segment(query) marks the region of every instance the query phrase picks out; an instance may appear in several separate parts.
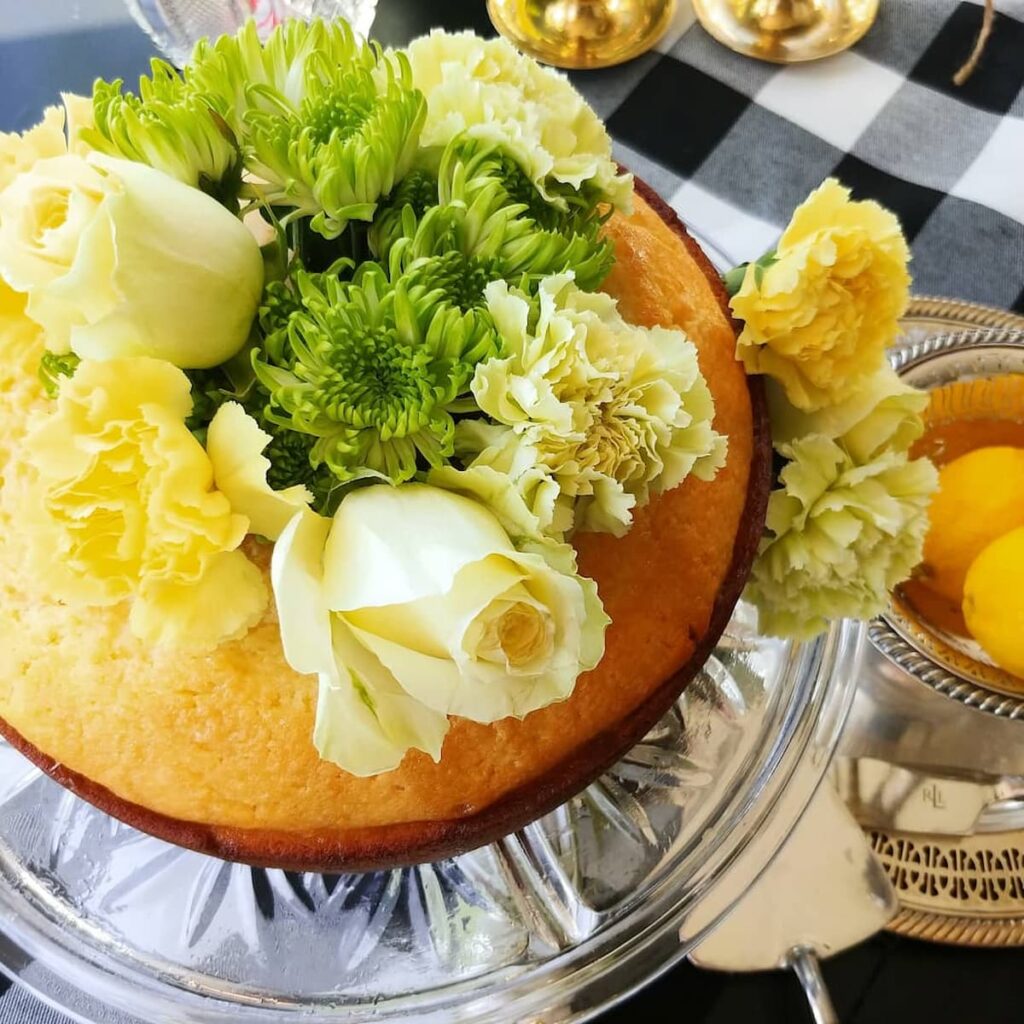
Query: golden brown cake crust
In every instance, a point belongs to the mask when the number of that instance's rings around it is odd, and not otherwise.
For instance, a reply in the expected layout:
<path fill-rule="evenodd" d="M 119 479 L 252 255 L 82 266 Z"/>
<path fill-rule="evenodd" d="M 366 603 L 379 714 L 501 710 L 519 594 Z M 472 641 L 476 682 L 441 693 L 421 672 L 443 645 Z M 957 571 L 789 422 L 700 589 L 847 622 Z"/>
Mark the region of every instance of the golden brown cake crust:
<path fill-rule="evenodd" d="M 760 383 L 748 380 L 733 355 L 735 336 L 720 278 L 669 208 L 639 181 L 637 209 L 629 220 L 618 215 L 609 224 L 619 260 L 606 285 L 630 321 L 682 325 L 698 347 L 701 365 L 716 399 L 716 428 L 730 437 L 729 462 L 712 483 L 689 479 L 639 512 L 628 536 L 586 535 L 578 538 L 581 571 L 595 578 L 612 620 L 602 665 L 581 679 L 571 699 L 518 720 L 510 719 L 487 726 L 454 719 L 439 765 L 414 750 L 395 772 L 363 780 L 318 759 L 311 740 L 317 681 L 293 673 L 282 660 L 276 622 L 270 617 L 245 638 L 202 657 L 146 650 L 127 633 L 123 609 L 72 610 L 27 599 L 9 584 L 0 597 L 0 732 L 59 782 L 115 816 L 172 842 L 229 859 L 303 870 L 362 870 L 430 860 L 484 844 L 551 810 L 605 769 L 652 727 L 708 656 L 743 588 L 763 526 L 770 474 L 770 440 Z"/>

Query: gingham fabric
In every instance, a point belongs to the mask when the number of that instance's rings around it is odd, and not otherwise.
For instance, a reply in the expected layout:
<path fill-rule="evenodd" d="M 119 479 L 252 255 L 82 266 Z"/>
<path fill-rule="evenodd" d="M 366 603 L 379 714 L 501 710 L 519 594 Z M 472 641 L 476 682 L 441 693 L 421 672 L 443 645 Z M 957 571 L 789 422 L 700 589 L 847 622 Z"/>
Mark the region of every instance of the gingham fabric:
<path fill-rule="evenodd" d="M 855 48 L 825 61 L 781 67 L 735 55 L 712 40 L 685 10 L 658 51 L 592 81 L 577 79 L 606 119 L 623 162 L 648 179 L 690 226 L 734 263 L 757 257 L 775 243 L 792 210 L 824 177 L 836 175 L 860 197 L 874 197 L 898 213 L 913 249 L 914 290 L 919 294 L 959 297 L 1024 312 L 1024 0 L 996 0 L 996 25 L 980 67 L 962 88 L 950 81 L 972 45 L 982 14 L 979 4 L 954 0 L 883 0 L 877 23 Z"/>
<path fill-rule="evenodd" d="M 682 0 L 676 21 L 656 51 L 620 68 L 574 75 L 574 81 L 607 120 L 619 157 L 670 202 L 694 231 L 733 264 L 757 257 L 774 244 L 794 207 L 825 177 L 835 174 L 861 197 L 874 197 L 899 213 L 912 246 L 916 293 L 967 299 L 1024 312 L 1024 0 L 997 0 L 996 26 L 980 66 L 966 85 L 958 89 L 950 80 L 969 52 L 981 20 L 981 5 L 957 0 L 883 0 L 877 23 L 855 49 L 814 64 L 779 67 L 736 56 L 713 41 L 698 25 L 686 0 Z M 0 22 L 0 130 L 27 127 L 59 87 L 85 91 L 95 74 L 132 76 L 143 70 L 146 47 L 110 0 L 80 10 L 101 20 L 76 40 L 70 25 L 59 27 L 45 20 L 50 1 L 24 8 L 24 37 Z M 380 35 L 395 43 L 433 23 L 489 31 L 482 0 L 439 0 L 428 5 L 381 0 Z M 0 977 L 0 1024 L 68 1024 L 66 1020 Z M 93 1007 L 89 1017 L 104 1024 L 130 1024 L 130 1019 Z M 607 1021 L 630 1020 L 628 1006 Z M 18 105 L 4 106 L 12 92 Z"/>

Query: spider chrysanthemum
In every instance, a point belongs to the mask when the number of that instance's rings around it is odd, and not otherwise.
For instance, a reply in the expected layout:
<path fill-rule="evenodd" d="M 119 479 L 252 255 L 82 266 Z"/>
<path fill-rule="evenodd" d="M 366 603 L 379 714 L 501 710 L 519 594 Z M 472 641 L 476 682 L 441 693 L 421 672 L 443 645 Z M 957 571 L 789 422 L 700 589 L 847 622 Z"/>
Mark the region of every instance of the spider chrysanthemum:
<path fill-rule="evenodd" d="M 272 332 L 254 363 L 259 382 L 270 394 L 267 416 L 281 427 L 317 438 L 310 452 L 314 464 L 325 464 L 341 482 L 370 477 L 399 482 L 410 479 L 421 466 L 441 466 L 454 449 L 454 411 L 461 411 L 477 363 L 497 352 L 498 340 L 489 316 L 481 310 L 460 308 L 440 286 L 401 280 L 392 284 L 378 264 L 364 264 L 349 283 L 328 275 L 297 274 L 296 279 L 302 308 L 289 316 L 286 328 Z"/>
<path fill-rule="evenodd" d="M 533 279 L 572 269 L 581 288 L 597 288 L 614 262 L 612 244 L 598 234 L 604 217 L 595 200 L 567 186 L 559 191 L 565 200 L 561 208 L 544 197 L 516 161 L 496 144 L 460 139 L 450 144 L 441 156 L 433 205 L 423 208 L 428 182 L 422 171 L 412 187 L 399 187 L 374 224 L 370 241 L 379 258 L 387 260 L 393 274 L 406 271 L 418 260 L 455 250 L 492 266 L 497 277 L 508 280 Z"/>
<path fill-rule="evenodd" d="M 176 70 L 162 60 L 152 60 L 150 77 L 140 76 L 138 95 L 123 91 L 121 79 L 111 82 L 97 81 L 92 92 L 95 126 L 82 129 L 81 138 L 97 150 L 149 165 L 191 186 L 199 188 L 231 208 L 235 208 L 241 181 L 242 158 L 232 131 L 224 120 L 203 97 L 190 87 Z"/>
<path fill-rule="evenodd" d="M 265 204 L 291 210 L 283 220 L 309 216 L 313 229 L 328 239 L 337 237 L 350 221 L 371 221 L 379 198 L 388 193 L 407 172 L 416 153 L 425 112 L 425 99 L 412 85 L 408 62 L 403 55 L 383 55 L 378 47 L 357 40 L 348 24 L 340 19 L 332 23 L 288 21 L 262 45 L 251 22 L 235 36 L 198 46 L 188 78 L 242 138 L 247 168 L 255 178 L 249 190 Z"/>

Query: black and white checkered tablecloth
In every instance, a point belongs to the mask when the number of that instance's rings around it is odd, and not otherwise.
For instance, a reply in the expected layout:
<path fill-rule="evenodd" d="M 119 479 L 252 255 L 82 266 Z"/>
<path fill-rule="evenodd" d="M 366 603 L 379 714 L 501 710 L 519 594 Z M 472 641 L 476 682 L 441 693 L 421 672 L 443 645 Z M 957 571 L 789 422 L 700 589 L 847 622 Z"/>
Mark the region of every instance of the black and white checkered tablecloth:
<path fill-rule="evenodd" d="M 610 125 L 620 160 L 645 178 L 674 206 L 692 229 L 734 263 L 758 256 L 775 242 L 793 209 L 825 176 L 836 175 L 862 197 L 874 197 L 898 212 L 913 247 L 915 292 L 972 300 L 1024 313 L 1024 0 L 997 0 L 996 26 L 981 64 L 964 88 L 953 86 L 952 77 L 969 52 L 981 19 L 981 5 L 957 0 L 883 0 L 877 24 L 853 50 L 819 63 L 778 67 L 737 56 L 711 40 L 695 22 L 687 1 L 681 0 L 679 16 L 657 50 L 623 67 L 575 76 L 575 81 Z M 128 24 L 116 0 L 75 5 L 76 15 L 94 24 L 47 24 L 37 12 L 60 2 L 43 0 L 22 15 L 26 28 L 21 34 L 0 14 L 0 131 L 28 127 L 60 87 L 86 91 L 95 75 L 131 77 L 144 70 L 150 45 Z M 382 0 L 378 23 L 387 42 L 399 42 L 434 23 L 489 31 L 481 0 L 438 0 L 429 4 Z M 67 1021 L 0 977 L 0 1024 L 63 1024 Z M 103 1013 L 104 1024 L 124 1019 Z"/>
<path fill-rule="evenodd" d="M 952 296 L 1024 312 L 1024 1 L 997 2 L 996 26 L 981 66 L 961 89 L 950 81 L 975 38 L 981 14 L 978 4 L 953 0 L 883 0 L 877 24 L 856 48 L 822 62 L 781 67 L 735 55 L 717 44 L 685 13 L 659 50 L 589 85 L 585 75 L 579 80 L 605 117 L 620 150 L 620 159 L 649 180 L 697 233 L 713 242 L 734 264 L 758 256 L 775 242 L 794 207 L 826 176 L 836 175 L 860 197 L 876 198 L 899 214 L 913 249 L 914 289 L 919 294 Z"/>

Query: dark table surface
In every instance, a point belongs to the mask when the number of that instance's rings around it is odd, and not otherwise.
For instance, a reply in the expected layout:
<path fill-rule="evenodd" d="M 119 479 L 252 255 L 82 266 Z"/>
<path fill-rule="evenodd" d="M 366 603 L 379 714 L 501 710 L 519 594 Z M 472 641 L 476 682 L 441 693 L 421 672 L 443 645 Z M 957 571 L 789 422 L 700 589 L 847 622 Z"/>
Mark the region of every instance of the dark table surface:
<path fill-rule="evenodd" d="M 929 945 L 882 934 L 826 963 L 824 971 L 843 1024 L 1019 1024 L 1024 1021 L 1024 950 L 975 950 Z M 35 122 L 44 106 L 53 102 L 58 89 L 87 92 L 95 76 L 132 78 L 144 70 L 154 51 L 150 40 L 134 25 L 111 13 L 73 20 L 59 16 L 61 11 L 85 11 L 91 3 L 71 4 L 66 0 L 35 0 L 31 7 L 19 0 L 0 0 L 0 130 L 21 129 Z M 734 1024 L 740 1022 L 799 1024 L 811 1020 L 796 980 L 782 973 L 731 975 L 701 971 L 685 963 L 601 1019 L 609 1024 L 677 1019 L 693 1024 Z M 373 34 L 385 42 L 401 42 L 436 25 L 473 28 L 482 33 L 493 34 L 481 0 L 382 0 Z M 1020 189 L 1024 191 L 1024 150 L 1015 170 Z M 97 6 L 112 13 L 117 5 L 106 0 Z M 690 95 L 687 102 L 700 105 L 701 95 Z M 0 997 L 10 984 L 0 976 Z M 1023 47 L 1015 57 L 1024 66 Z M 37 1024 L 30 1018 L 17 1024 Z"/>

